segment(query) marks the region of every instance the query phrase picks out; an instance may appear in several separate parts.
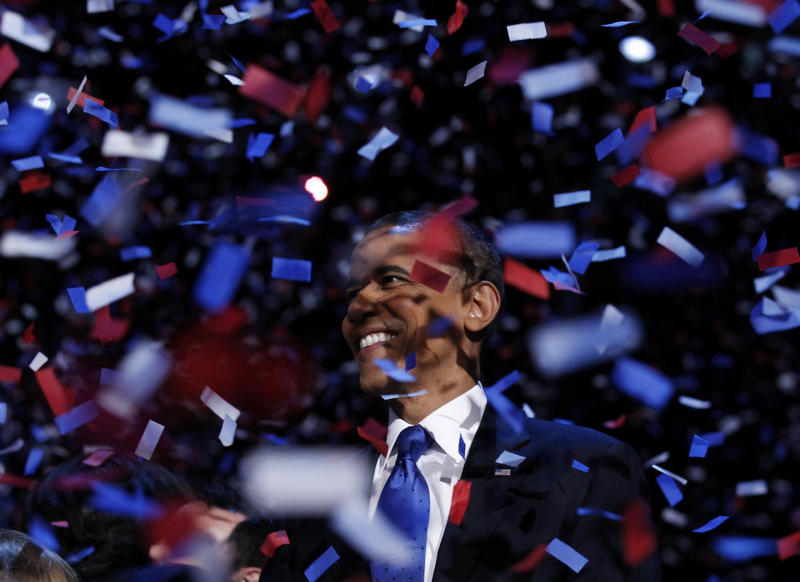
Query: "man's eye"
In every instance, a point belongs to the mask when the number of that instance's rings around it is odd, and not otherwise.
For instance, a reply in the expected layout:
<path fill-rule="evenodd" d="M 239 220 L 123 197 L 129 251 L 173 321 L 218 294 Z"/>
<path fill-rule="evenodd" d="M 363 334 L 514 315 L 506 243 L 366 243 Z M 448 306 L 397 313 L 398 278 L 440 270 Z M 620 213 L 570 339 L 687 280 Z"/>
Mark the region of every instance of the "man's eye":
<path fill-rule="evenodd" d="M 391 275 L 386 275 L 381 281 L 381 285 L 384 285 L 395 282 L 399 282 L 404 281 L 403 279 L 397 276 Z"/>

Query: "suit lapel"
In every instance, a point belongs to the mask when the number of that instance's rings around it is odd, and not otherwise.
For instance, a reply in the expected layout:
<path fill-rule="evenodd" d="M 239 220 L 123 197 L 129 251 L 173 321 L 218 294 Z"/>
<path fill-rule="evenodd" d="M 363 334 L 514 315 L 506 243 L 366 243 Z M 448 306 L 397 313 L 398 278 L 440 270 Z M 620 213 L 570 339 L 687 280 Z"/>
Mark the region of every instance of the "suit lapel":
<path fill-rule="evenodd" d="M 545 485 L 541 480 L 538 456 L 527 451 L 526 459 L 516 469 L 496 464 L 495 460 L 504 450 L 519 451 L 531 440 L 527 434 L 515 435 L 509 424 L 488 404 L 464 466 L 461 479 L 471 482 L 469 504 L 460 525 L 448 521 L 438 553 L 432 582 L 467 582 L 480 557 L 490 552 L 489 559 L 502 562 L 506 551 L 505 544 L 492 543 L 492 536 L 513 502 L 513 489 L 524 481 L 526 490 L 539 490 Z M 497 469 L 510 469 L 510 476 L 496 474 Z"/>

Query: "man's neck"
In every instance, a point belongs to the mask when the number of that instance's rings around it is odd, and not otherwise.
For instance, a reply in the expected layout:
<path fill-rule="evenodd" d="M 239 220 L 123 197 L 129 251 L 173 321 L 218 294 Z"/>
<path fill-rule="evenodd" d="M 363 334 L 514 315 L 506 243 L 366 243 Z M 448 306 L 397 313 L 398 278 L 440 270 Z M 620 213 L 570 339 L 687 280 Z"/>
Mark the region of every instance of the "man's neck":
<path fill-rule="evenodd" d="M 418 381 L 419 389 L 426 389 L 427 393 L 421 396 L 396 398 L 390 401 L 390 405 L 395 414 L 411 425 L 415 425 L 439 408 L 470 390 L 478 382 L 468 375 L 462 375 L 455 381 L 432 380 L 427 382 L 423 380 Z"/>

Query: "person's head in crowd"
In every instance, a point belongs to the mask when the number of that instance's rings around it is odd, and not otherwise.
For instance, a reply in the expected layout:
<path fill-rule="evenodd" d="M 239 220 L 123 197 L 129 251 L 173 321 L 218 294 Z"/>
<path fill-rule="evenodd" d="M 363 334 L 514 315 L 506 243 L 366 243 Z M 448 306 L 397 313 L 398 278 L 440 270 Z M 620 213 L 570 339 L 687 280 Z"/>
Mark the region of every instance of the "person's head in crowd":
<path fill-rule="evenodd" d="M 115 572 L 150 564 L 149 545 L 141 520 L 124 513 L 131 508 L 120 508 L 120 512 L 95 509 L 92 501 L 95 494 L 92 484 L 98 482 L 121 488 L 129 495 L 140 495 L 152 502 L 165 506 L 184 502 L 192 497 L 190 489 L 183 481 L 166 469 L 152 462 L 122 453 L 114 453 L 97 468 L 84 464 L 84 455 L 55 466 L 31 493 L 26 501 L 24 521 L 29 522 L 34 516 L 40 516 L 48 522 L 66 521 L 69 527 L 53 528 L 64 553 L 71 554 L 93 547 L 93 552 L 74 564 L 75 569 L 85 581 L 107 577 Z"/>
<path fill-rule="evenodd" d="M 75 571 L 56 553 L 39 545 L 27 535 L 18 531 L 7 529 L 0 529 L 0 582 L 79 582 L 79 578 Z"/>
<path fill-rule="evenodd" d="M 376 395 L 425 389 L 427 394 L 412 398 L 397 398 L 390 400 L 395 412 L 409 422 L 416 423 L 438 407 L 474 386 L 480 376 L 479 359 L 481 348 L 491 333 L 504 296 L 504 286 L 501 260 L 488 238 L 479 229 L 464 222 L 418 211 L 389 214 L 371 225 L 353 251 L 349 276 L 345 291 L 348 307 L 342 326 L 343 333 L 355 357 L 359 370 L 362 391 Z M 388 376 L 374 361 L 379 358 L 390 360 L 401 371 L 407 369 L 407 359 L 413 355 L 416 361 L 411 374 L 417 379 L 410 390 Z"/>
<path fill-rule="evenodd" d="M 230 559 L 231 571 L 230 582 L 258 582 L 265 558 L 260 549 L 267 537 L 274 530 L 271 523 L 268 519 L 251 518 L 239 523 L 233 530 L 226 543 L 226 549 Z"/>

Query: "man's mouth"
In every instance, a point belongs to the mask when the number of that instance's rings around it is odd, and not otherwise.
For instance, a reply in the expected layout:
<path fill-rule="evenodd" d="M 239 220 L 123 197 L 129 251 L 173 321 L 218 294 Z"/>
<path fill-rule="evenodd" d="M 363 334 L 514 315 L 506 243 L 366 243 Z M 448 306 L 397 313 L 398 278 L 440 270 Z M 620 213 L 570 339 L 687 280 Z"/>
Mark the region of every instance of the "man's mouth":
<path fill-rule="evenodd" d="M 396 338 L 398 334 L 394 333 L 386 333 L 381 332 L 377 333 L 371 333 L 362 338 L 359 343 L 359 349 L 361 353 L 368 348 L 378 345 Z"/>

